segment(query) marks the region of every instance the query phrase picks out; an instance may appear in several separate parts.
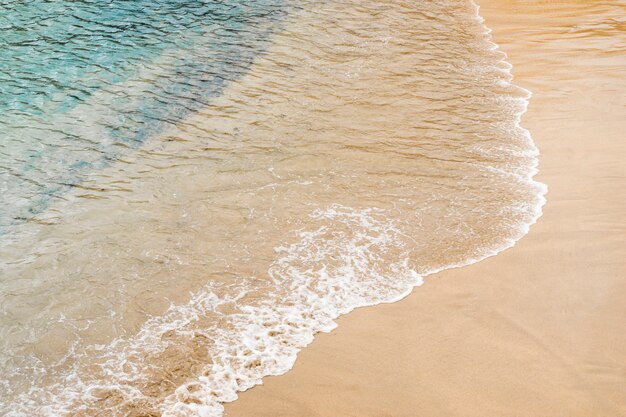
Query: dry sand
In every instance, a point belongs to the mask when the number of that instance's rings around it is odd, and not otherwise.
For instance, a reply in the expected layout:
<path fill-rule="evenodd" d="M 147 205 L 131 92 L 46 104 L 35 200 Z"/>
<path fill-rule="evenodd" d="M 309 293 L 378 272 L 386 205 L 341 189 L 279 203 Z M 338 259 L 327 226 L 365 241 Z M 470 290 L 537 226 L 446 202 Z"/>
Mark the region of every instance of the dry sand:
<path fill-rule="evenodd" d="M 264 386 L 251 389 L 226 408 L 228 417 L 391 416 L 470 416 L 603 417 L 626 416 L 626 142 L 623 137 L 626 130 L 626 4 L 615 1 L 482 0 L 481 13 L 499 45 L 513 63 L 516 83 L 533 91 L 530 109 L 523 121 L 542 151 L 539 179 L 549 185 L 548 201 L 542 218 L 514 248 L 482 262 L 429 277 L 426 284 L 400 303 L 361 309 L 339 320 L 339 328 L 331 334 L 322 334 L 301 353 L 293 370 L 284 376 L 268 378 Z"/>

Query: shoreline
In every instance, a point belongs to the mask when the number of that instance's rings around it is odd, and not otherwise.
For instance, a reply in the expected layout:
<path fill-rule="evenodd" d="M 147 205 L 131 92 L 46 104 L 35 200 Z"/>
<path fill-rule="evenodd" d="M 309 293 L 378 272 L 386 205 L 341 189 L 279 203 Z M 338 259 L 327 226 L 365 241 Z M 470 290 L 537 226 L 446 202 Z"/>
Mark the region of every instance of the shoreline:
<path fill-rule="evenodd" d="M 541 151 L 538 181 L 548 184 L 550 192 L 543 216 L 514 247 L 478 263 L 428 276 L 426 284 L 401 301 L 358 310 L 338 320 L 339 328 L 329 334 L 318 334 L 314 342 L 299 354 L 295 367 L 284 376 L 265 378 L 265 385 L 240 394 L 237 402 L 225 404 L 227 416 L 421 416 L 613 416 L 626 415 L 626 401 L 621 394 L 626 388 L 626 335 L 620 322 L 626 315 L 626 307 L 619 301 L 626 293 L 626 284 L 619 278 L 626 270 L 626 262 L 621 259 L 626 219 L 621 212 L 626 199 L 620 189 L 625 175 L 619 164 L 626 155 L 626 146 L 619 141 L 626 116 L 622 105 L 624 88 L 610 82 L 619 80 L 619 54 L 611 54 L 611 40 L 605 32 L 593 33 L 594 22 L 585 18 L 585 7 L 565 0 L 547 7 L 537 0 L 520 5 L 513 1 L 489 0 L 480 2 L 480 12 L 493 38 L 513 66 L 514 83 L 533 92 L 529 109 L 523 117 L 522 126 L 529 130 Z M 604 6 L 590 2 L 588 8 L 600 8 Z M 581 57 L 579 51 L 586 48 L 589 56 Z M 604 43 L 607 51 L 593 48 Z M 577 28 L 588 37 L 577 37 Z M 597 100 L 589 104 L 589 94 Z"/>
<path fill-rule="evenodd" d="M 80 382 L 35 391 L 32 398 L 60 411 L 67 403 L 82 407 L 81 416 L 98 412 L 93 409 L 107 408 L 121 414 L 191 414 L 221 412 L 220 402 L 236 398 L 236 392 L 256 384 L 262 375 L 279 375 L 291 369 L 297 351 L 311 342 L 313 333 L 334 329 L 336 317 L 363 306 L 394 302 L 406 297 L 422 277 L 444 269 L 460 267 L 494 255 L 511 246 L 527 232 L 528 225 L 535 222 L 543 202 L 539 191 L 544 188 L 532 180 L 537 162 L 537 152 L 526 131 L 519 125 L 520 115 L 527 110 L 528 91 L 510 85 L 510 64 L 501 61 L 504 56 L 488 38 L 488 31 L 471 2 L 448 17 L 435 5 L 415 5 L 417 10 L 438 10 L 435 19 L 418 20 L 429 27 L 412 32 L 412 11 L 378 4 L 357 2 L 350 5 L 327 3 L 330 9 L 325 11 L 305 10 L 277 38 L 273 51 L 257 61 L 254 71 L 229 87 L 214 103 L 128 158 L 93 177 L 86 187 L 77 187 L 61 205 L 71 208 L 55 210 L 79 221 L 46 225 L 41 231 L 58 239 L 65 237 L 72 260 L 63 263 L 65 270 L 72 270 L 72 264 L 89 265 L 90 252 L 81 248 L 94 245 L 101 252 L 121 241 L 128 250 L 126 259 L 148 259 L 138 276 L 158 276 L 164 280 L 145 291 L 141 279 L 124 285 L 129 300 L 142 308 L 121 310 L 119 321 L 137 336 L 117 338 L 107 345 L 111 333 L 91 329 L 107 330 L 104 323 L 90 324 L 77 339 L 98 338 L 98 344 L 107 348 L 94 360 L 106 363 L 104 377 L 86 375 Z M 277 273 L 289 283 L 296 283 L 305 290 L 302 279 L 333 285 L 321 294 L 333 294 L 342 281 L 348 285 L 331 304 L 304 305 L 302 326 L 285 327 L 282 313 L 300 305 L 298 298 L 316 299 L 317 295 L 309 292 L 291 292 L 244 315 L 233 314 L 216 320 L 208 309 L 226 304 L 230 297 L 240 297 L 245 285 L 219 287 L 222 270 L 247 251 L 254 253 L 260 264 L 245 260 L 243 269 L 253 276 L 259 271 Z M 503 161 L 493 166 L 484 161 L 461 168 L 455 161 L 429 154 L 426 146 L 421 153 L 412 138 L 422 134 L 426 143 L 440 141 L 459 151 L 460 156 L 489 155 L 489 149 L 511 153 L 511 167 Z M 422 125 L 415 117 L 428 121 L 430 112 L 437 111 L 439 100 L 417 94 L 420 88 L 431 89 L 446 98 L 451 118 L 442 117 L 438 128 L 426 133 L 413 131 Z M 88 350 L 72 357 L 63 356 L 68 348 L 60 343 L 49 343 L 46 335 L 36 349 L 53 364 L 56 357 L 68 358 L 79 365 L 67 373 L 72 376 L 80 374 L 74 371 L 92 359 Z M 464 223 L 455 221 L 459 209 L 473 207 L 458 202 L 453 191 L 468 179 L 466 191 L 493 209 L 465 216 Z M 291 61 L 310 46 L 310 39 L 327 38 L 328 52 L 308 60 L 315 66 L 292 65 Z M 329 259 L 330 274 L 292 273 L 301 263 L 319 265 L 314 258 L 320 254 Z M 398 280 L 373 288 L 363 297 L 351 297 L 359 291 L 352 279 L 363 281 L 365 288 L 376 283 L 377 277 L 389 277 L 388 264 Z M 208 349 L 204 337 L 188 338 L 189 331 L 216 329 L 217 322 L 224 329 L 236 329 L 221 333 Z M 109 276 L 119 279 L 125 275 L 112 273 L 118 267 L 104 261 L 105 269 L 97 261 L 91 273 L 111 284 Z M 433 178 L 412 186 L 405 178 L 415 171 L 418 175 L 443 171 L 451 181 Z M 464 56 L 464 44 L 446 29 L 447 18 L 449 24 L 470 35 L 465 42 L 478 53 Z M 84 206 L 75 200 L 98 189 L 101 178 L 109 188 L 105 199 L 87 199 Z M 478 81 L 453 58 L 448 65 L 441 65 L 458 54 L 463 55 L 463 62 L 477 63 L 476 72 L 486 76 Z M 286 233 L 270 223 L 281 223 L 279 219 L 288 219 L 287 224 L 298 224 L 311 232 Z M 214 144 L 214 148 L 229 156 L 222 159 L 205 158 L 205 148 L 198 148 L 197 143 Z M 485 139 L 485 149 L 470 140 L 462 146 L 464 135 L 457 135 L 459 126 L 469 129 L 464 133 Z M 430 46 L 421 55 L 413 52 L 423 47 L 422 36 L 442 40 L 441 48 Z M 393 138 L 411 138 L 394 149 L 377 138 L 386 134 Z M 224 247 L 213 236 L 228 236 L 232 228 L 243 233 Z M 210 266 L 193 260 L 206 259 L 202 254 L 220 254 L 225 259 Z M 367 57 L 363 65 L 342 59 L 353 54 L 356 44 L 369 49 L 355 53 L 354 57 Z M 355 193 L 342 192 L 356 175 L 368 186 L 354 188 Z M 177 154 L 199 160 L 191 164 L 171 164 Z M 227 202 L 225 210 L 215 210 L 197 195 L 212 196 L 207 200 L 220 204 Z M 352 24 L 333 25 L 334 15 L 352 16 Z M 68 329 L 62 324 L 52 332 L 54 342 L 72 340 L 57 334 Z M 190 382 L 189 375 L 205 375 L 208 368 L 215 379 L 200 379 L 201 383 Z M 77 233 L 89 229 L 98 230 L 94 238 L 74 239 Z M 318 232 L 320 224 L 338 232 L 332 239 Z M 423 216 L 418 214 L 429 205 L 419 203 L 426 200 L 439 207 Z M 134 198 L 110 198 L 118 189 L 120 193 L 134 192 Z M 217 277 L 214 288 L 204 287 L 207 274 Z M 352 31 L 359 36 L 344 44 L 336 42 Z M 360 255 L 364 249 L 373 268 L 364 268 Z M 269 105 L 253 99 L 260 94 L 276 101 Z M 517 187 L 506 181 L 495 180 L 503 173 L 510 175 Z M 406 250 L 413 247 L 415 242 L 416 258 L 410 263 Z M 173 258 L 171 232 L 177 233 L 176 254 Z M 158 191 L 160 205 L 150 204 L 152 192 Z M 164 262 L 174 267 L 164 277 L 161 266 Z M 292 146 L 276 147 L 276 135 Z M 330 205 L 307 214 L 310 207 L 318 207 L 324 200 Z M 308 97 L 316 97 L 321 109 L 310 106 Z M 382 208 L 392 205 L 397 214 L 388 216 Z M 405 242 L 394 223 L 403 222 Z M 293 198 L 301 189 L 313 198 Z M 428 251 L 418 249 L 423 244 L 431 244 L 438 249 Z M 110 376 L 112 389 L 102 389 L 100 381 L 108 381 Z M 229 138 L 246 137 L 247 147 Z M 405 196 L 395 202 L 382 192 L 383 188 L 392 196 Z M 411 65 L 423 65 L 425 71 L 410 71 Z M 242 118 L 231 118 L 232 109 L 239 109 Z M 211 140 L 203 137 L 208 130 L 218 134 Z M 353 277 L 342 272 L 345 267 L 357 271 Z M 470 261 L 463 247 L 474 247 Z M 443 78 L 431 78 L 428 73 L 449 74 Z M 330 159 L 325 149 L 327 145 L 336 151 Z M 264 151 L 258 154 L 251 152 L 254 143 Z M 290 68 L 290 79 L 283 79 L 284 68 Z M 107 296 L 114 285 L 107 285 L 101 292 Z M 504 89 L 507 93 L 502 104 L 497 98 Z M 9 405 L 10 415 L 19 415 L 20 411 Z M 406 158 L 397 158 L 394 151 L 402 150 Z M 142 234 L 135 235 L 136 224 L 141 224 Z M 394 58 L 402 54 L 407 61 L 395 62 Z M 394 164 L 395 172 L 389 179 L 389 165 Z M 252 295 L 248 307 L 258 307 Z M 28 408 L 29 400 L 14 402 Z M 339 186 L 329 187 L 332 175 Z M 304 209 L 293 210 L 297 199 Z M 397 96 L 413 102 L 407 107 Z M 166 280 L 185 274 L 185 280 Z M 181 322 L 175 332 L 171 331 L 173 323 Z M 466 94 L 456 96 L 454 86 Z M 343 105 L 345 97 L 350 97 L 351 105 Z M 365 244 L 353 236 L 366 236 Z M 520 203 L 507 205 L 508 197 Z M 433 191 L 442 193 L 430 201 Z M 167 171 L 150 169 L 154 164 Z M 360 151 L 346 146 L 353 142 Z M 189 292 L 193 294 L 191 301 L 184 299 Z M 203 221 L 218 217 L 225 221 Z M 519 227 L 507 227 L 514 220 Z M 340 107 L 349 111 L 329 111 Z M 207 405 L 201 411 L 195 404 Z M 477 167 L 490 169 L 471 172 Z M 98 236 L 109 236 L 106 243 Z M 285 157 L 285 153 L 299 158 L 293 159 Z M 226 355 L 221 346 L 231 349 Z M 462 233 L 466 227 L 474 233 Z M 270 317 L 258 323 L 258 317 Z M 142 394 L 134 395 L 137 386 Z M 356 130 L 352 120 L 359 121 Z M 495 144 L 504 139 L 501 148 Z M 369 105 L 382 102 L 387 105 Z"/>

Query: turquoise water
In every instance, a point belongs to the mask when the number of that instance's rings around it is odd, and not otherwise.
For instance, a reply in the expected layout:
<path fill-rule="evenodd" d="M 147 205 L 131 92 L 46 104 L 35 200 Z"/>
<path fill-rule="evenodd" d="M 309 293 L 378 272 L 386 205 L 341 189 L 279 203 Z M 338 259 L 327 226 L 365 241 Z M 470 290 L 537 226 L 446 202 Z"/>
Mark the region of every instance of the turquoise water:
<path fill-rule="evenodd" d="M 43 211 L 52 198 L 78 183 L 89 170 L 99 169 L 139 145 L 149 137 L 175 124 L 188 114 L 207 104 L 230 81 L 240 77 L 264 49 L 269 35 L 285 15 L 285 6 L 281 0 L 223 1 L 134 0 L 130 1 L 36 1 L 0 1 L 0 196 L 0 235 Z"/>

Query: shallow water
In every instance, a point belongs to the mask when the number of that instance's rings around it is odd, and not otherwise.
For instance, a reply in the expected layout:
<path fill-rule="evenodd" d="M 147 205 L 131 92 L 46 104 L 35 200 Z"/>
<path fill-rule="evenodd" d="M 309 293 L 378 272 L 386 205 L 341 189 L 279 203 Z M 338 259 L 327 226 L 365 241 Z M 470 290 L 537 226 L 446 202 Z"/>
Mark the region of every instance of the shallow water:
<path fill-rule="evenodd" d="M 37 186 L 24 187 L 11 177 L 4 181 L 0 297 L 0 372 L 7 378 L 0 387 L 0 409 L 6 415 L 121 415 L 220 416 L 223 402 L 236 399 L 237 392 L 260 383 L 262 376 L 285 373 L 316 332 L 332 330 L 335 318 L 357 307 L 398 300 L 433 271 L 474 262 L 512 245 L 539 215 L 545 187 L 533 181 L 538 151 L 519 122 L 530 93 L 511 84 L 510 67 L 491 42 L 474 5 L 463 0 L 433 2 L 258 2 L 235 13 L 237 24 L 227 30 L 229 38 L 209 37 L 232 11 L 213 6 L 201 17 L 188 19 L 195 8 L 183 9 L 175 30 L 167 17 L 158 26 L 172 29 L 166 35 L 145 29 L 136 31 L 159 51 L 123 50 L 118 57 L 121 79 L 97 79 L 103 84 L 63 109 L 43 105 L 23 118 L 1 119 L 8 137 L 2 164 L 6 174 Z M 16 131 L 20 141 L 50 139 L 30 163 L 38 174 L 25 173 L 11 140 Z M 74 71 L 57 93 L 72 97 L 73 86 L 95 82 L 87 72 Z M 132 17 L 151 28 L 155 23 L 151 13 L 137 12 Z M 25 86 L 21 103 L 36 103 Z M 134 38 L 124 30 L 112 44 Z M 47 38 L 39 38 L 40 45 L 54 49 Z M 73 170 L 74 158 L 86 163 Z"/>
<path fill-rule="evenodd" d="M 288 8 L 281 0 L 260 0 L 249 2 L 201 2 L 161 0 L 153 1 L 82 1 L 53 1 L 1 2 L 2 51 L 0 55 L 0 75 L 3 87 L 0 91 L 0 123 L 3 127 L 2 169 L 0 181 L 3 198 L 0 205 L 0 232 L 9 233 L 14 225 L 44 210 L 52 197 L 79 183 L 85 171 L 101 168 L 155 134 L 177 123 L 196 110 L 207 105 L 211 98 L 220 94 L 229 81 L 240 78 L 248 69 L 257 55 L 267 47 L 269 34 L 278 27 Z"/>

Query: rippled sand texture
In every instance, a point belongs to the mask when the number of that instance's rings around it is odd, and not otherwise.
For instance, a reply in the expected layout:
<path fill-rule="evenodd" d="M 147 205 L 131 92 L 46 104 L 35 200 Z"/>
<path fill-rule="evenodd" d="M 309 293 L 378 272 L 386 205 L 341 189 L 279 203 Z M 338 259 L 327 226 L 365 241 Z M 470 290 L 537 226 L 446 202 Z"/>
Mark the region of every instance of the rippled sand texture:
<path fill-rule="evenodd" d="M 94 173 L 21 230 L 21 238 L 1 254 L 3 276 L 1 330 L 2 372 L 8 379 L 2 390 L 2 410 L 9 415 L 98 415 L 105 410 L 108 415 L 222 415 L 222 402 L 235 400 L 237 393 L 259 383 L 263 376 L 283 373 L 292 367 L 297 352 L 309 343 L 316 332 L 332 330 L 335 318 L 357 307 L 396 300 L 406 295 L 427 273 L 481 259 L 514 244 L 539 214 L 544 186 L 533 181 L 537 152 L 527 132 L 517 124 L 527 104 L 528 92 L 510 84 L 509 66 L 490 42 L 474 7 L 463 0 L 431 2 L 301 2 L 271 40 L 272 45 L 243 78 L 230 84 L 223 94 L 170 130 L 104 170 Z"/>

